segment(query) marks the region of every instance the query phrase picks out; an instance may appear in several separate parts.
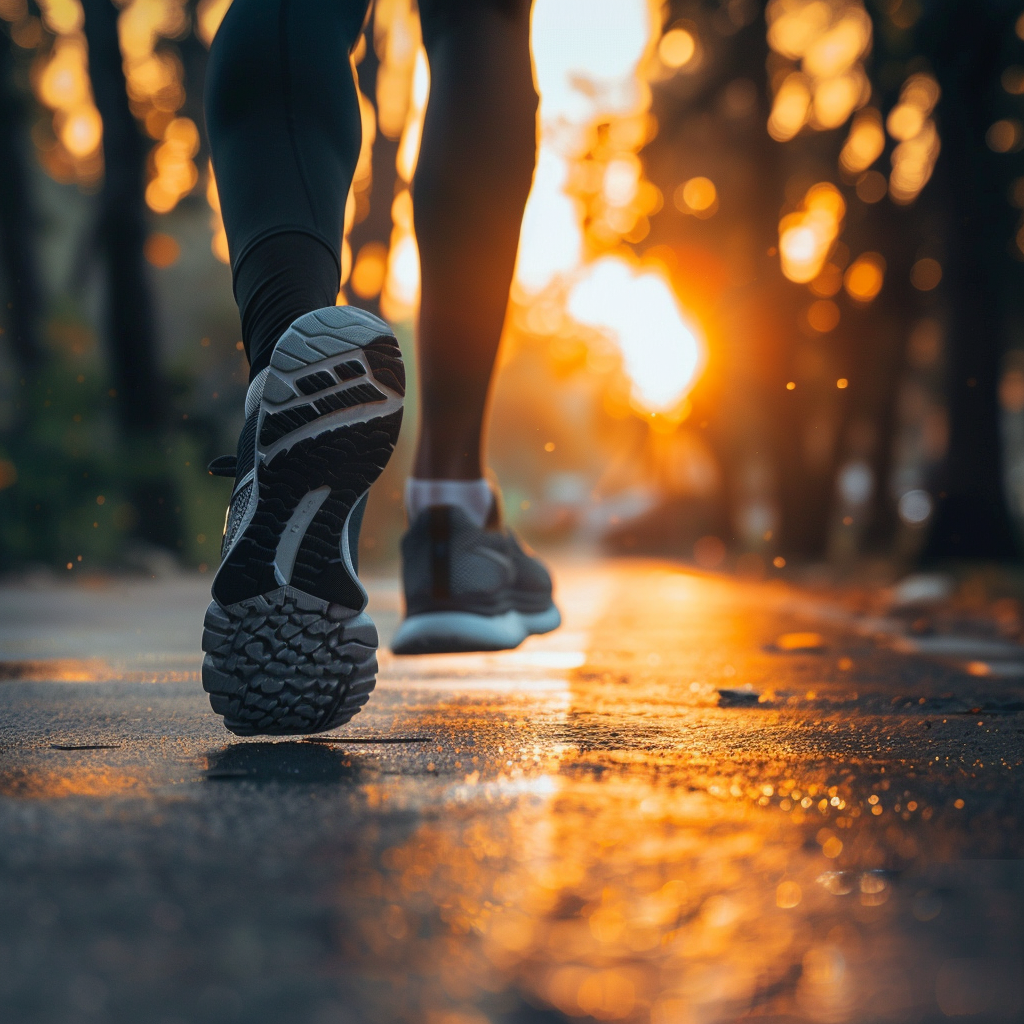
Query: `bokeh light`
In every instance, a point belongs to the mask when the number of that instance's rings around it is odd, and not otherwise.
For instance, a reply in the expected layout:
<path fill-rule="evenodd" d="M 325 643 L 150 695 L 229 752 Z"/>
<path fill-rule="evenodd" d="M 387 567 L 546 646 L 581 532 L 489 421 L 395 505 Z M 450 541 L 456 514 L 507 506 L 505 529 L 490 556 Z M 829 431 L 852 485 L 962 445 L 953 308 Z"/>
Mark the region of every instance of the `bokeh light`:
<path fill-rule="evenodd" d="M 986 143 L 992 151 L 999 153 L 1007 153 L 1019 149 L 1024 139 L 1024 126 L 1015 119 L 1001 119 L 992 124 L 986 134 Z"/>
<path fill-rule="evenodd" d="M 672 29 L 665 33 L 658 45 L 658 56 L 667 68 L 678 69 L 683 67 L 691 61 L 696 51 L 696 42 L 692 33 L 684 28 L 678 27 Z"/>
<path fill-rule="evenodd" d="M 797 283 L 808 283 L 818 276 L 839 234 L 845 214 L 845 203 L 838 189 L 830 183 L 822 182 L 811 187 L 805 195 L 801 209 L 782 218 L 779 225 L 779 251 L 783 273 L 788 279 Z"/>
<path fill-rule="evenodd" d="M 885 144 L 885 134 L 883 130 L 880 113 L 875 108 L 865 108 L 856 115 L 852 123 L 849 135 L 840 155 L 840 163 L 843 169 L 851 173 L 859 173 L 867 170 L 882 154 Z"/>
<path fill-rule="evenodd" d="M 778 141 L 790 140 L 806 126 L 816 130 L 834 129 L 845 123 L 853 112 L 868 102 L 872 91 L 861 61 L 871 49 L 872 26 L 870 17 L 859 0 L 770 0 L 766 10 L 769 47 L 790 64 L 790 72 L 780 71 L 774 84 L 774 99 L 768 125 L 769 134 Z"/>
<path fill-rule="evenodd" d="M 173 265 L 181 255 L 181 248 L 179 243 L 170 235 L 163 232 L 153 232 L 147 238 L 144 245 L 144 254 L 147 262 L 158 268 L 163 269 Z"/>
<path fill-rule="evenodd" d="M 819 299 L 811 304 L 807 311 L 807 322 L 813 330 L 821 334 L 829 333 L 837 327 L 840 321 L 840 311 L 838 305 L 830 299 Z"/>
<path fill-rule="evenodd" d="M 53 112 L 51 124 L 56 144 L 40 149 L 40 158 L 48 173 L 58 181 L 75 181 L 84 185 L 93 185 L 102 176 L 102 120 L 94 104 L 88 72 L 87 49 L 81 30 L 85 20 L 78 0 L 62 0 L 42 5 L 44 23 L 58 35 L 49 52 L 36 58 L 34 81 L 36 99 Z"/>
<path fill-rule="evenodd" d="M 622 241 L 639 242 L 648 231 L 648 217 L 662 205 L 661 192 L 646 180 L 639 151 L 649 140 L 655 125 L 647 113 L 652 97 L 643 76 L 649 57 L 656 55 L 662 66 L 677 70 L 690 65 L 700 45 L 690 29 L 675 26 L 659 41 L 660 9 L 646 0 L 602 0 L 597 4 L 580 0 L 538 0 L 532 12 L 532 46 L 540 98 L 538 163 L 523 223 L 513 296 L 527 331 L 567 338 L 589 328 L 617 344 L 633 405 L 639 411 L 677 418 L 705 360 L 704 342 L 697 324 L 682 311 L 665 267 L 652 261 L 642 266 L 615 251 Z M 675 197 L 677 208 L 699 216 L 710 216 L 717 208 L 717 190 L 709 178 L 695 178 L 680 184 Z M 592 28 L 585 34 L 577 30 L 583 20 Z"/>
<path fill-rule="evenodd" d="M 911 269 L 911 282 L 915 288 L 921 291 L 930 291 L 937 287 L 942 278 L 942 268 L 938 261 L 929 257 L 925 257 L 916 261 Z"/>
<path fill-rule="evenodd" d="M 717 210 L 718 203 L 716 187 L 710 179 L 701 175 L 688 180 L 678 187 L 674 196 L 675 206 L 683 212 L 691 213 L 702 218 L 710 216 Z"/>
<path fill-rule="evenodd" d="M 889 193 L 894 202 L 905 205 L 914 201 L 930 178 L 940 151 L 940 140 L 934 122 L 930 115 L 939 99 L 940 91 L 937 81 L 929 74 L 917 73 L 910 76 L 903 85 L 899 101 L 890 113 L 886 123 L 890 135 L 899 142 L 892 154 L 892 168 L 889 184 Z"/>
<path fill-rule="evenodd" d="M 387 267 L 387 248 L 378 242 L 369 242 L 362 247 L 357 255 L 350 279 L 350 283 L 353 293 L 367 301 L 379 295 L 384 283 Z"/>
<path fill-rule="evenodd" d="M 886 261 L 879 253 L 869 252 L 861 255 L 848 267 L 844 279 L 845 289 L 850 297 L 860 303 L 871 302 L 879 293 L 883 285 L 886 266 Z"/>

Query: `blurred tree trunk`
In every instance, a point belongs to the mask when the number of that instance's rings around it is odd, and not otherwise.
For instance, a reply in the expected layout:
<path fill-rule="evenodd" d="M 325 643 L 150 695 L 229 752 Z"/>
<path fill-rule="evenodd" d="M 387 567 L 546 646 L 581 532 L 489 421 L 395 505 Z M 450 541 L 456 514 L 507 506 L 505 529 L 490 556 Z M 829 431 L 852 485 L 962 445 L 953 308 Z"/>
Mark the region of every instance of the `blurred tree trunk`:
<path fill-rule="evenodd" d="M 34 208 L 25 151 L 24 107 L 13 82 L 14 64 L 13 44 L 7 31 L 0 28 L 0 165 L 3 169 L 0 187 L 0 256 L 6 281 L 9 314 L 6 318 L 10 347 L 22 378 L 30 378 L 44 359 L 37 329 L 41 312 L 41 292 L 34 245 Z"/>
<path fill-rule="evenodd" d="M 147 222 L 144 198 L 146 146 L 129 107 L 117 28 L 118 11 L 109 0 L 83 0 L 90 76 L 95 102 L 103 122 L 104 179 L 100 195 L 97 233 L 106 279 L 105 328 L 111 355 L 119 421 L 126 445 L 127 471 L 133 480 L 132 499 L 138 515 L 136 533 L 145 540 L 173 549 L 179 540 L 172 484 L 167 473 L 160 433 L 166 421 L 167 394 L 159 373 L 154 301 L 144 256 Z"/>
<path fill-rule="evenodd" d="M 921 296 L 910 284 L 910 271 L 927 222 L 934 219 L 933 189 L 928 189 L 922 198 L 910 206 L 897 206 L 887 197 L 873 204 L 862 217 L 863 231 L 850 227 L 859 251 L 878 251 L 886 261 L 885 283 L 879 296 L 865 309 L 860 334 L 874 341 L 878 356 L 873 360 L 858 359 L 861 349 L 852 350 L 848 364 L 841 375 L 850 379 L 848 427 L 858 417 L 875 424 L 877 439 L 870 459 L 875 483 L 860 544 L 861 554 L 887 555 L 892 552 L 899 524 L 893 481 L 900 422 L 899 403 L 907 367 L 907 343 L 916 320 L 922 315 Z M 884 115 L 897 103 L 902 82 L 901 78 L 879 74 L 881 68 L 903 66 L 913 51 L 913 34 L 895 29 L 885 13 L 868 5 L 873 24 L 873 103 Z M 888 152 L 876 161 L 874 169 L 884 169 L 881 162 L 888 159 Z"/>
<path fill-rule="evenodd" d="M 750 237 L 744 244 L 751 255 L 749 281 L 731 282 L 715 307 L 704 310 L 717 337 L 708 352 L 709 362 L 691 397 L 694 409 L 687 426 L 696 427 L 714 452 L 723 477 L 721 534 L 729 539 L 751 500 L 784 504 L 783 522 L 790 528 L 789 510 L 807 511 L 798 494 L 801 467 L 790 465 L 789 431 L 797 429 L 791 420 L 785 387 L 793 346 L 795 307 L 782 309 L 779 299 L 793 287 L 781 279 L 777 258 L 768 253 L 777 240 L 778 215 L 784 192 L 784 150 L 768 136 L 765 126 L 772 100 L 766 93 L 765 63 L 768 51 L 762 1 L 743 26 L 732 26 L 728 33 L 701 33 L 706 46 L 702 76 L 675 76 L 655 85 L 652 112 L 658 124 L 658 135 L 640 152 L 646 174 L 663 193 L 664 209 L 652 216 L 650 233 L 637 248 L 721 251 L 712 238 L 718 222 L 685 218 L 674 208 L 673 193 L 688 176 L 704 173 L 698 142 L 702 123 L 721 120 L 722 93 L 732 81 L 749 80 L 755 95 L 747 114 L 727 123 L 725 140 L 734 173 L 729 183 L 716 182 Z M 693 299 L 701 284 L 689 279 L 686 261 L 672 275 L 677 293 Z M 694 13 L 689 3 L 674 0 L 665 19 L 666 28 Z M 772 480 L 765 493 L 751 494 L 745 481 L 754 473 Z M 761 542 L 775 549 L 777 535 Z M 793 522 L 793 533 L 803 531 Z"/>
<path fill-rule="evenodd" d="M 1013 28 L 1020 5 L 993 0 L 983 5 L 950 0 L 932 5 L 922 27 L 925 44 L 943 92 L 936 112 L 943 149 L 936 168 L 936 187 L 948 218 L 944 284 L 950 303 L 948 354 L 949 451 L 937 485 L 937 507 L 924 557 L 1015 559 L 1017 551 L 1006 500 L 998 392 L 1008 289 L 1021 289 L 1021 270 L 1008 253 L 1016 223 L 1005 196 L 1014 157 L 989 151 L 985 132 L 998 116 L 999 75 L 1009 60 L 1003 48 L 1016 43 Z"/>
<path fill-rule="evenodd" d="M 89 72 L 96 104 L 103 121 L 104 179 L 100 195 L 98 234 L 107 279 L 106 327 L 111 349 L 121 425 L 129 435 L 139 430 L 153 431 L 162 423 L 165 399 L 158 373 L 154 305 L 143 253 L 147 230 L 144 198 L 146 153 L 144 142 L 129 107 L 117 30 L 118 11 L 109 0 L 84 0 L 85 32 L 89 49 Z"/>
<path fill-rule="evenodd" d="M 178 115 L 190 118 L 199 127 L 200 147 L 195 159 L 196 165 L 200 172 L 200 182 L 205 181 L 204 172 L 210 157 L 207 133 L 205 127 L 204 96 L 205 92 L 205 78 L 209 52 L 197 34 L 198 19 L 197 15 L 198 1 L 188 0 L 187 6 L 191 30 L 177 43 L 182 62 L 185 93 L 185 102 Z M 203 191 L 201 185 L 190 196 L 202 200 Z"/>
<path fill-rule="evenodd" d="M 353 257 L 353 264 L 363 246 L 369 243 L 379 243 L 387 250 L 390 245 L 392 222 L 391 210 L 398 176 L 396 163 L 399 141 L 387 138 L 380 132 L 379 121 L 372 154 L 372 179 L 369 197 L 369 209 L 365 217 L 353 226 L 349 239 Z M 363 33 L 366 43 L 365 53 L 357 68 L 357 73 L 360 91 L 377 107 L 376 96 L 377 73 L 380 62 L 374 46 L 374 13 Z M 353 294 L 349 288 L 349 300 L 355 305 L 381 317 L 380 296 L 365 298 Z"/>

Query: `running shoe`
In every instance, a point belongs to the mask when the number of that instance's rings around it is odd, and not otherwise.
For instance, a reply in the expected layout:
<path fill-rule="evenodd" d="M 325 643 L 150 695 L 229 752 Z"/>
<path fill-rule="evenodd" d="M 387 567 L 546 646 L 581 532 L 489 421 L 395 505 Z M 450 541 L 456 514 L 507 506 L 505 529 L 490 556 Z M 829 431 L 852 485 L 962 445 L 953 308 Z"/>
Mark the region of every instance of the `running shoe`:
<path fill-rule="evenodd" d="M 387 464 L 399 435 L 405 385 L 404 369 L 396 337 L 382 320 L 353 307 L 327 307 L 297 318 L 276 344 L 269 365 L 251 383 L 236 457 L 215 460 L 209 471 L 236 478 L 226 518 L 221 564 L 215 577 L 203 637 L 203 686 L 228 729 L 239 735 L 313 733 L 343 725 L 362 707 L 376 683 L 378 634 L 365 609 L 368 597 L 357 576 L 358 536 L 368 490 Z"/>
<path fill-rule="evenodd" d="M 543 564 L 522 546 L 511 530 L 503 526 L 496 500 L 489 523 L 481 529 L 458 506 L 440 505 L 422 510 L 402 540 L 403 580 L 407 613 L 391 644 L 395 654 L 419 654 L 503 650 L 517 647 L 529 635 L 550 632 L 561 624 L 560 614 L 552 599 L 552 579 Z"/>

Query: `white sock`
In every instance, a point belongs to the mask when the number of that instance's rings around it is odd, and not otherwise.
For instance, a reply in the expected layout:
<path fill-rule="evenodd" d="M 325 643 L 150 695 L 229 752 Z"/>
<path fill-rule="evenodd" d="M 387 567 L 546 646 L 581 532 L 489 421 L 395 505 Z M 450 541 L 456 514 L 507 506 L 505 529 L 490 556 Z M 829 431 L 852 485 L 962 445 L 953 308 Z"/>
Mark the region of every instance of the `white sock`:
<path fill-rule="evenodd" d="M 488 519 L 494 499 L 489 483 L 483 478 L 470 481 L 452 480 L 420 479 L 409 477 L 405 485 L 405 506 L 410 523 L 426 508 L 439 505 L 459 506 L 475 525 L 482 528 Z"/>

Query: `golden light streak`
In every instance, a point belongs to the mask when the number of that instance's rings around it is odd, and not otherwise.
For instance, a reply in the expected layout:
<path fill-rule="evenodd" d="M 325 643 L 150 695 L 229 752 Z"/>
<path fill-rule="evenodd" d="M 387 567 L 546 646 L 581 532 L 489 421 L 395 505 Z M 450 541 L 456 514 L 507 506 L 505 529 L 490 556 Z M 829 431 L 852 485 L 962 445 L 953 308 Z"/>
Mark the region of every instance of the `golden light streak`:
<path fill-rule="evenodd" d="M 568 275 L 581 263 L 583 256 L 583 234 L 580 226 L 581 212 L 580 204 L 565 192 L 570 175 L 568 163 L 542 138 L 530 198 L 526 208 L 521 233 L 516 275 L 516 290 L 527 300 L 537 295 L 563 275 Z"/>
<path fill-rule="evenodd" d="M 681 312 L 663 266 L 638 268 L 619 256 L 599 255 L 627 238 L 643 237 L 649 215 L 661 206 L 661 193 L 645 178 L 638 152 L 651 137 L 650 92 L 640 70 L 654 51 L 660 28 L 660 6 L 645 0 L 538 0 L 532 11 L 532 48 L 540 101 L 538 161 L 523 224 L 513 293 L 532 329 L 547 331 L 593 329 L 619 343 L 637 407 L 669 415 L 679 410 L 704 361 L 703 339 Z M 383 62 L 377 85 L 379 131 L 387 137 L 400 139 L 397 168 L 402 183 L 413 178 L 429 87 L 429 71 L 416 17 L 407 0 L 386 0 L 377 10 L 373 39 Z M 379 293 L 382 312 L 391 320 L 411 319 L 418 307 L 420 278 L 410 191 L 402 188 L 393 200 L 391 237 L 381 286 L 382 247 L 363 249 L 356 259 L 348 287 L 363 299 Z M 698 45 L 691 34 L 675 28 L 661 54 L 662 63 L 683 65 L 691 59 Z M 693 180 L 690 212 L 705 216 L 717 209 L 717 191 L 708 179 Z M 612 295 L 621 311 L 646 302 L 643 334 L 613 308 Z M 606 126 L 599 149 L 591 149 L 597 122 Z M 583 35 L 577 31 L 581 18 L 596 29 Z"/>
<path fill-rule="evenodd" d="M 649 89 L 638 79 L 641 63 L 650 51 L 659 24 L 645 0 L 537 0 L 532 11 L 532 49 L 540 102 L 540 129 L 538 163 L 522 229 L 516 275 L 516 290 L 522 297 L 537 296 L 548 288 L 557 288 L 584 264 L 587 250 L 611 248 L 636 225 L 640 212 L 634 205 L 643 192 L 637 152 L 646 140 L 646 112 L 650 99 Z M 600 153 L 588 154 L 593 124 L 608 123 L 606 142 Z M 585 21 L 593 30 L 580 34 L 577 26 Z M 585 218 L 590 223 L 586 238 L 582 227 Z"/>
<path fill-rule="evenodd" d="M 146 796 L 150 790 L 146 781 L 137 776 L 123 770 L 111 768 L 100 768 L 92 769 L 78 765 L 66 767 L 61 770 L 51 769 L 39 771 L 20 769 L 7 770 L 0 774 L 0 794 L 9 798 L 37 801 L 78 797 L 97 797 L 106 798 L 128 794 L 140 797 Z"/>

